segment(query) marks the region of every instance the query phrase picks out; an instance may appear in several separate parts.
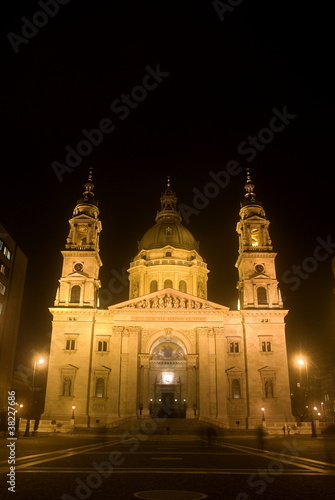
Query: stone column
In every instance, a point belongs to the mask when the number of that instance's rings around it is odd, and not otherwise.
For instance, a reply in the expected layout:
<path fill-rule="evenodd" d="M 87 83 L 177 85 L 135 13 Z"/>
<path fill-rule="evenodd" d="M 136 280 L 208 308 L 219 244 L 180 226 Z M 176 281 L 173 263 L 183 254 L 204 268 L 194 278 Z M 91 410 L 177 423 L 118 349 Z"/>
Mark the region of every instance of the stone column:
<path fill-rule="evenodd" d="M 122 332 L 122 342 L 121 365 L 120 390 L 120 409 L 122 417 L 129 416 L 136 416 L 138 409 L 138 362 L 138 343 L 139 327 L 126 327 Z"/>
<path fill-rule="evenodd" d="M 208 335 L 207 337 L 208 328 L 197 328 L 198 336 L 198 345 L 199 359 L 198 382 L 199 393 L 198 410 L 198 416 L 209 417 L 209 410 L 210 406 L 209 401 L 210 393 L 209 371 L 208 348 Z"/>
<path fill-rule="evenodd" d="M 145 417 L 149 416 L 149 366 L 150 354 L 139 354 L 140 360 L 141 373 L 140 384 L 140 405 L 143 405 L 141 417 Z"/>
<path fill-rule="evenodd" d="M 198 406 L 197 395 L 198 391 L 197 382 L 197 372 L 198 366 L 197 368 L 198 355 L 188 355 L 187 358 L 187 398 L 186 396 L 187 402 L 187 409 L 186 418 L 195 418 L 195 410 Z"/>
<path fill-rule="evenodd" d="M 215 334 L 216 354 L 216 369 L 217 391 L 217 418 L 220 419 L 227 418 L 227 403 L 226 384 L 225 361 L 227 347 L 226 340 L 224 336 L 224 329 L 221 327 L 215 327 L 214 330 Z"/>

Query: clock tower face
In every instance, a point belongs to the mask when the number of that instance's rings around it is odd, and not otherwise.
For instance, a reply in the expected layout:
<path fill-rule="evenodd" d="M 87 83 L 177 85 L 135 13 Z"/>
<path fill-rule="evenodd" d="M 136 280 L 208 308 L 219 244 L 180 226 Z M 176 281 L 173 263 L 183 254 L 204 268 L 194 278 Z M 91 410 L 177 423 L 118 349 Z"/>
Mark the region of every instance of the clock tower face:
<path fill-rule="evenodd" d="M 83 269 L 83 264 L 80 262 L 78 262 L 74 264 L 74 270 L 78 272 L 81 272 Z"/>
<path fill-rule="evenodd" d="M 255 267 L 256 272 L 260 273 L 264 272 L 264 266 L 261 264 L 257 264 Z"/>

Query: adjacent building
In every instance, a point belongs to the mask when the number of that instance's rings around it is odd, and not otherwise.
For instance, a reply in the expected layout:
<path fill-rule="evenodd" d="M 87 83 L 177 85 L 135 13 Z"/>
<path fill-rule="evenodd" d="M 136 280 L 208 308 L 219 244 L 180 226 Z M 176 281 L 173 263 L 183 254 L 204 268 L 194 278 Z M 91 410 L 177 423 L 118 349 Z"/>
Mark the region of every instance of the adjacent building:
<path fill-rule="evenodd" d="M 0 409 L 7 409 L 8 397 L 8 392 L 11 390 L 17 339 L 25 280 L 27 264 L 27 258 L 3 226 L 0 223 Z"/>
<path fill-rule="evenodd" d="M 104 308 L 99 306 L 99 270 L 102 264 L 99 253 L 99 240 L 102 229 L 91 171 L 81 199 L 77 203 L 70 219 L 68 236 L 62 253 L 63 263 L 54 306 L 50 308 L 53 320 L 45 409 L 42 419 L 70 422 L 75 408 L 75 426 L 92 427 L 107 426 L 120 420 L 142 416 L 164 416 L 200 419 L 230 428 L 253 428 L 261 423 L 271 426 L 293 421 L 291 406 L 285 334 L 285 317 L 288 311 L 284 310 L 276 274 L 276 256 L 269 233 L 269 223 L 262 205 L 257 198 L 248 170 L 244 198 L 236 212 L 237 226 L 236 244 L 238 280 L 237 288 L 239 307 L 235 310 L 209 300 L 207 293 L 208 268 L 194 236 L 183 224 L 177 205 L 177 199 L 169 180 L 160 200 L 160 208 L 153 224 L 138 243 L 138 250 L 129 267 L 129 300 Z"/>

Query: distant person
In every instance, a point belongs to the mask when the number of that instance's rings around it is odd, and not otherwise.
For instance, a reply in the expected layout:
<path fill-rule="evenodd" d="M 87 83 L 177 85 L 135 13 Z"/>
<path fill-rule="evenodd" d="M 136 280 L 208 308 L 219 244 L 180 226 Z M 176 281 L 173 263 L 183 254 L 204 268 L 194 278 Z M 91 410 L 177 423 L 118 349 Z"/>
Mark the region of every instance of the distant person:
<path fill-rule="evenodd" d="M 264 450 L 264 446 L 265 432 L 263 426 L 262 427 L 261 425 L 256 428 L 257 444 L 258 448 L 262 451 Z"/>
<path fill-rule="evenodd" d="M 284 425 L 282 429 L 284 437 L 286 434 L 286 426 Z"/>
<path fill-rule="evenodd" d="M 291 430 L 289 425 L 287 425 L 287 430 L 288 436 L 290 436 L 290 432 Z"/>
<path fill-rule="evenodd" d="M 212 426 L 208 426 L 206 430 L 207 437 L 207 441 L 208 445 L 211 445 L 213 441 L 213 439 L 217 436 L 215 428 Z"/>

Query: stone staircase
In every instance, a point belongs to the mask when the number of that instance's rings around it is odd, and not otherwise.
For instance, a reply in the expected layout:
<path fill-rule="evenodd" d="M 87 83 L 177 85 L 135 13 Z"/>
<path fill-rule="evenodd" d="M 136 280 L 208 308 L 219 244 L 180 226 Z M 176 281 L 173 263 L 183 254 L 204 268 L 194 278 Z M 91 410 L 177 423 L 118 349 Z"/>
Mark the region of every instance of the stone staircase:
<path fill-rule="evenodd" d="M 76 428 L 70 433 L 80 435 L 87 435 L 91 434 L 111 436 L 132 435 L 144 440 L 176 440 L 180 439 L 187 440 L 200 440 L 205 431 L 209 425 L 200 421 L 196 418 L 192 419 L 163 419 L 139 418 L 122 423 L 111 428 Z M 215 433 L 219 434 L 221 430 L 217 429 Z"/>

